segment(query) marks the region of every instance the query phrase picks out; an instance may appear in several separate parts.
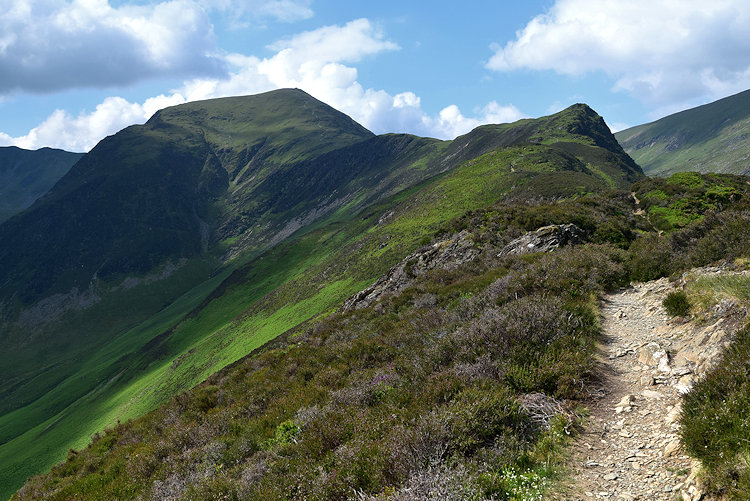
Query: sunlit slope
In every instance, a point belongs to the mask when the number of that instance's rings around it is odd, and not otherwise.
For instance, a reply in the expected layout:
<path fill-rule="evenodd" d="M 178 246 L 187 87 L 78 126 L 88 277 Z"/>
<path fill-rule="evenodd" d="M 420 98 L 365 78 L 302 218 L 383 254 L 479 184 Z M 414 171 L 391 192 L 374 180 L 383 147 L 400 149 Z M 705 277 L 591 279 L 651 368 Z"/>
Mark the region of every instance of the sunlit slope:
<path fill-rule="evenodd" d="M 675 172 L 686 171 L 745 174 L 750 166 L 750 90 L 701 106 L 674 114 L 653 122 L 621 131 L 614 135 L 623 147 L 644 170 L 645 174 L 665 176 Z"/>
<path fill-rule="evenodd" d="M 0 362 L 4 377 L 0 384 L 0 415 L 29 404 L 57 386 L 60 379 L 73 374 L 94 349 L 129 331 L 191 289 L 205 290 L 204 281 L 231 268 L 335 211 L 350 212 L 398 192 L 447 168 L 430 161 L 448 143 L 405 135 L 375 136 L 344 115 L 298 90 L 280 90 L 256 96 L 213 100 L 173 107 L 157 113 L 146 125 L 130 127 L 100 142 L 44 199 L 1 227 L 0 266 L 0 349 L 7 354 Z M 93 387 L 89 379 L 78 392 L 68 392 L 46 411 L 53 413 Z M 9 435 L 0 426 L 0 442 Z"/>

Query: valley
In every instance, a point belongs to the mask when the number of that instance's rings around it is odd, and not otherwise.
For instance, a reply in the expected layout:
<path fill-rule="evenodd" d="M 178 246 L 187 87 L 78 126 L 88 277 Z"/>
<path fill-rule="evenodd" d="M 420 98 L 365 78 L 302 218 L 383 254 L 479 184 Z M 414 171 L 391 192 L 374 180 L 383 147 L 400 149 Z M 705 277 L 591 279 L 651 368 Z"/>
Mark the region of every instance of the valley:
<path fill-rule="evenodd" d="M 12 245 L 3 246 L 5 291 L 15 291 L 5 299 L 4 350 L 15 355 L 5 358 L 4 412 L 0 419 L 0 462 L 3 478 L 21 479 L 60 460 L 70 447 L 82 447 L 96 430 L 146 412 L 284 332 L 332 309 L 465 211 L 493 203 L 510 192 L 523 196 L 524 191 L 573 195 L 614 185 L 626 186 L 642 174 L 611 139 L 601 118 L 583 104 L 556 115 L 514 124 L 482 127 L 450 143 L 395 136 L 372 138 L 336 114 L 332 114 L 361 136 L 342 135 L 351 145 L 321 154 L 316 163 L 302 158 L 290 182 L 321 183 L 337 171 L 319 166 L 356 164 L 368 181 L 367 194 L 361 192 L 350 168 L 338 172 L 336 196 L 359 195 L 312 218 L 287 241 L 270 245 L 288 218 L 304 217 L 311 201 L 294 202 L 295 190 L 273 201 L 242 226 L 251 238 L 222 236 L 237 214 L 229 208 L 241 191 L 203 199 L 205 218 L 213 214 L 208 249 L 201 250 L 200 227 L 191 208 L 184 207 L 186 190 L 198 190 L 189 197 L 201 197 L 201 176 L 193 178 L 198 188 L 183 184 L 167 190 L 153 179 L 133 172 L 147 172 L 169 113 L 158 114 L 145 128 L 147 142 L 116 157 L 122 165 L 97 182 L 93 197 L 80 195 L 98 178 L 108 153 L 131 144 L 139 129 L 127 129 L 90 153 L 45 199 L 1 230 L 15 235 Z M 61 231 L 59 246 L 50 249 L 34 244 L 39 235 L 26 229 L 41 226 Z M 55 314 L 38 306 L 60 296 L 92 298 Z M 170 161 L 148 175 L 171 176 L 170 169 L 198 167 Z M 253 189 L 258 201 L 275 175 L 270 173 Z M 69 211 L 68 219 L 81 221 L 77 231 L 59 222 L 62 210 Z M 271 99 L 300 99 L 300 91 L 276 92 Z M 45 312 L 37 324 L 23 322 L 35 308 Z M 78 263 L 74 276 L 57 266 L 72 259 Z M 175 237 L 162 235 L 158 226 L 168 224 Z M 110 185 L 121 194 L 104 196 L 101 190 Z M 603 155 L 598 142 L 616 150 Z M 77 250 L 89 240 L 93 246 L 80 254 Z M 93 226 L 80 218 L 95 216 Z M 135 171 L 129 166 L 144 155 Z M 186 156 L 192 142 L 181 145 Z M 266 166 L 272 156 L 261 155 Z"/>

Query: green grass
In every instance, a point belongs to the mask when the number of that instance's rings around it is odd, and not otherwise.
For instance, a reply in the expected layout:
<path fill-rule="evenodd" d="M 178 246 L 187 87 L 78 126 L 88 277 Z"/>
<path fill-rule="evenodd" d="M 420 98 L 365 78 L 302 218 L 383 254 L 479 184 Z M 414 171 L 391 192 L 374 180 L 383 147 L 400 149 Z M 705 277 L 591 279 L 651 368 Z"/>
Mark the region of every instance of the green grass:
<path fill-rule="evenodd" d="M 686 227 L 692 223 L 702 220 L 709 213 L 717 211 L 748 194 L 746 180 L 740 176 L 701 175 L 695 172 L 679 172 L 667 178 L 649 178 L 638 182 L 632 187 L 652 225 L 663 232 Z"/>
<path fill-rule="evenodd" d="M 118 370 L 118 364 L 110 365 L 125 353 L 135 350 L 153 337 L 155 329 L 163 328 L 198 304 L 203 295 L 208 294 L 221 280 L 220 276 L 204 283 L 167 308 L 162 306 L 170 303 L 198 276 L 207 277 L 211 268 L 207 262 L 196 260 L 178 269 L 169 279 L 120 291 L 108 296 L 88 310 L 70 313 L 54 325 L 51 340 L 44 343 L 46 348 L 41 350 L 35 346 L 9 351 L 14 356 L 3 359 L 2 370 L 7 374 L 19 374 L 26 376 L 23 371 L 42 359 L 53 368 L 38 376 L 5 380 L 2 386 L 4 411 L 0 419 L 0 440 L 4 441 L 32 425 L 36 424 L 62 409 L 78 397 L 91 391 L 100 381 L 110 379 Z M 23 331 L 11 331 L 8 335 L 23 335 Z M 54 387 L 64 391 L 51 392 Z"/>
<path fill-rule="evenodd" d="M 714 276 L 700 277 L 689 282 L 688 294 L 690 299 L 695 302 L 700 310 L 705 313 L 712 307 L 722 301 L 728 301 L 737 302 L 741 304 L 750 304 L 750 277 L 745 275 L 725 274 Z"/>
<path fill-rule="evenodd" d="M 122 395 L 133 396 L 127 393 L 127 378 L 136 378 L 141 371 L 138 362 L 132 354 L 159 333 L 167 329 L 201 302 L 208 293 L 224 278 L 220 275 L 185 294 L 172 304 L 96 349 L 86 358 L 81 357 L 73 372 L 67 375 L 50 391 L 28 405 L 1 417 L 0 422 L 5 437 L 16 437 L 0 446 L 0 476 L 9 483 L 21 479 L 60 460 L 69 447 L 78 447 L 87 442 L 92 433 L 120 418 L 116 402 L 123 399 Z M 4 491 L 0 497 L 7 496 L 9 492 Z"/>

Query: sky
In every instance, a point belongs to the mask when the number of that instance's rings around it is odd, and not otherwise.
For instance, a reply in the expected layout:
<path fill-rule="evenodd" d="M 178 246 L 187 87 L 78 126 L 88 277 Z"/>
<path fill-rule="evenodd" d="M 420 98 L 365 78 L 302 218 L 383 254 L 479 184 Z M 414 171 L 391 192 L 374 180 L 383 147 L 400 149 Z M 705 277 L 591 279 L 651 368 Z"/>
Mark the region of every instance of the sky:
<path fill-rule="evenodd" d="M 375 133 L 400 132 L 450 139 L 484 123 L 502 123 L 554 113 L 576 102 L 588 103 L 616 131 L 750 89 L 750 3 L 745 0 L 539 0 L 512 1 L 376 0 L 0 0 L 0 144 L 32 149 L 52 147 L 81 152 L 89 151 L 99 140 L 131 124 L 143 123 L 158 109 L 186 102 L 225 96 L 254 94 L 283 87 L 298 87 L 347 114 Z"/>

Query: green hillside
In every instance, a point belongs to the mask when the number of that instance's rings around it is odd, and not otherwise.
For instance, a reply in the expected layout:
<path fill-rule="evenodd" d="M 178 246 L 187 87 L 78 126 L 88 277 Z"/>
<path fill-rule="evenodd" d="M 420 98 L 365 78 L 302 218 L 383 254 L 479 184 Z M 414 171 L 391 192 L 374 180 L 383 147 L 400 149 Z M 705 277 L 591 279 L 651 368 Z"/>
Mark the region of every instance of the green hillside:
<path fill-rule="evenodd" d="M 605 150 L 596 141 L 615 144 L 599 115 L 579 104 L 552 117 L 480 130 L 449 143 L 401 135 L 359 137 L 343 133 L 343 145 L 315 156 L 293 153 L 299 162 L 273 164 L 266 156 L 256 174 L 232 187 L 243 168 L 229 175 L 223 195 L 202 199 L 193 193 L 193 200 L 209 200 L 213 232 L 204 250 L 186 223 L 185 238 L 160 238 L 165 248 L 132 249 L 152 257 L 157 269 L 137 275 L 119 275 L 114 287 L 94 289 L 99 297 L 87 304 L 86 290 L 77 292 L 77 304 L 53 322 L 24 330 L 17 322 L 2 341 L 15 353 L 4 362 L 11 377 L 2 387 L 5 409 L 0 418 L 0 485 L 9 486 L 1 494 L 10 494 L 28 475 L 44 470 L 64 457 L 69 447 L 82 448 L 94 433 L 119 420 L 140 416 L 285 332 L 338 307 L 344 299 L 371 282 L 466 211 L 486 206 L 508 196 L 525 197 L 529 194 L 564 196 L 600 191 L 611 185 L 625 187 L 643 175 L 621 149 Z M 99 145 L 76 174 L 90 180 L 97 178 L 96 160 L 104 164 L 106 147 L 146 155 L 144 165 L 135 156 L 125 157 L 132 170 L 167 169 L 187 168 L 201 176 L 190 152 L 205 153 L 208 144 L 220 144 L 211 131 L 202 144 L 191 131 L 179 145 L 167 140 L 169 156 L 150 157 L 154 150 L 134 148 L 153 137 L 159 147 L 164 132 L 153 129 L 170 115 L 164 112 L 142 129 L 131 128 Z M 344 202 L 314 217 L 304 217 L 321 198 L 345 195 Z M 72 179 L 59 184 L 51 201 L 60 204 L 81 185 Z M 150 200 L 171 197 L 172 184 L 164 183 Z M 178 224 L 184 214 L 176 204 L 170 208 Z M 191 251 L 197 243 L 196 254 L 171 254 L 175 248 Z M 76 283 L 63 271 L 57 283 Z M 190 183 L 182 178 L 175 189 L 189 189 Z M 169 125 L 170 134 L 191 127 Z M 104 250 L 120 245 L 104 239 Z M 246 227 L 256 231 L 243 243 Z M 265 230 L 273 224 L 289 233 Z M 550 119 L 559 126 L 546 132 Z M 158 255 L 173 260 L 159 265 Z M 113 214 L 95 216 L 111 222 Z M 221 233 L 237 227 L 233 237 Z M 227 255 L 240 256 L 224 265 Z M 266 224 L 259 229 L 256 222 L 265 217 Z M 23 215 L 33 221 L 33 211 Z M 120 272 L 132 264 L 124 261 Z"/>
<path fill-rule="evenodd" d="M 662 233 L 645 217 L 637 216 L 629 192 L 611 191 L 555 200 L 515 200 L 514 191 L 551 173 L 566 170 L 539 163 L 537 154 L 551 149 L 537 144 L 501 148 L 465 163 L 447 175 L 346 225 L 326 226 L 289 245 L 289 250 L 306 240 L 350 242 L 294 281 L 247 309 L 224 328 L 221 338 L 235 340 L 246 330 L 259 337 L 268 333 L 256 320 L 265 311 L 313 296 L 335 308 L 346 295 L 339 285 L 341 277 L 363 278 L 385 271 L 391 246 L 402 244 L 401 257 L 411 248 L 418 252 L 403 262 L 407 282 L 364 309 L 337 311 L 292 328 L 280 339 L 212 376 L 193 390 L 177 395 L 147 415 L 96 435 L 87 449 L 68 451 L 66 461 L 27 483 L 14 499 L 136 499 L 343 499 L 371 496 L 386 499 L 541 499 L 564 459 L 562 450 L 579 417 L 574 405 L 591 384 L 599 330 L 596 305 L 599 294 L 634 279 L 647 280 L 716 261 L 750 256 L 748 232 L 748 186 L 729 176 L 678 176 L 667 182 L 643 180 L 638 192 L 667 190 L 670 204 L 683 199 L 687 211 L 719 188 L 738 192 L 709 216 Z M 578 244 L 550 253 L 506 254 L 514 237 L 547 224 L 577 224 L 584 236 Z M 199 315 L 206 326 L 217 309 L 258 275 L 249 267 L 234 277 Z M 189 355 L 164 362 L 174 372 L 200 357 Z M 293 307 L 275 320 L 284 324 L 295 316 Z M 311 291 L 297 292 L 308 283 Z M 407 236 L 423 239 L 412 244 Z"/>
<path fill-rule="evenodd" d="M 664 176 L 681 171 L 690 171 L 743 174 L 750 171 L 750 90 L 738 94 L 701 106 L 668 116 L 654 122 L 638 126 L 618 132 L 615 136 L 625 150 L 644 170 L 645 174 Z"/>
<path fill-rule="evenodd" d="M 30 151 L 15 147 L 0 147 L 0 223 L 25 209 L 50 189 L 83 155 L 56 149 L 44 148 L 34 151 Z"/>
<path fill-rule="evenodd" d="M 294 232 L 338 210 L 349 213 L 430 177 L 447 167 L 427 162 L 444 144 L 438 141 L 402 135 L 376 137 L 347 117 L 300 91 L 285 90 L 244 98 L 221 99 L 170 108 L 157 113 L 146 125 L 130 127 L 102 141 L 41 201 L 0 228 L 4 244 L 0 248 L 0 347 L 6 355 L 0 362 L 4 377 L 0 383 L 0 411 L 3 415 L 33 403 L 41 411 L 15 417 L 23 428 L 37 424 L 94 388 L 104 375 L 80 380 L 77 390 L 58 391 L 60 381 L 73 376 L 96 350 L 122 335 L 130 340 L 132 330 L 186 293 L 194 301 L 202 300 L 234 267 L 289 237 Z M 0 442 L 16 435 L 17 427 L 0 424 Z M 36 401 L 51 391 L 54 402 Z M 105 374 L 113 376 L 112 368 L 106 364 Z M 183 315 L 197 303 L 187 303 Z"/>
<path fill-rule="evenodd" d="M 66 175 L 43 200 L 11 222 L 0 227 L 0 235 L 6 243 L 13 234 L 13 241 L 0 248 L 0 257 L 7 266 L 0 270 L 0 295 L 7 296 L 11 290 L 22 307 L 55 293 L 67 293 L 74 287 L 84 291 L 94 280 L 116 280 L 133 273 L 145 273 L 168 261 L 192 257 L 212 248 L 225 233 L 235 237 L 252 229 L 252 225 L 265 225 L 264 231 L 253 239 L 260 244 L 283 226 L 285 218 L 272 216 L 273 205 L 241 224 L 231 224 L 244 214 L 231 210 L 233 197 L 249 195 L 262 181 L 283 166 L 370 138 L 372 134 L 344 115 L 298 90 L 283 90 L 245 98 L 229 98 L 186 104 L 158 112 L 143 126 L 132 126 L 103 140 Z M 57 242 L 53 248 L 43 244 L 48 241 Z"/>

